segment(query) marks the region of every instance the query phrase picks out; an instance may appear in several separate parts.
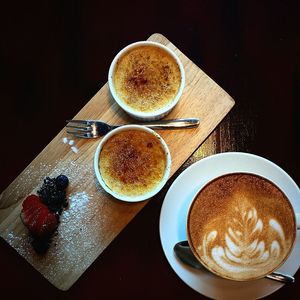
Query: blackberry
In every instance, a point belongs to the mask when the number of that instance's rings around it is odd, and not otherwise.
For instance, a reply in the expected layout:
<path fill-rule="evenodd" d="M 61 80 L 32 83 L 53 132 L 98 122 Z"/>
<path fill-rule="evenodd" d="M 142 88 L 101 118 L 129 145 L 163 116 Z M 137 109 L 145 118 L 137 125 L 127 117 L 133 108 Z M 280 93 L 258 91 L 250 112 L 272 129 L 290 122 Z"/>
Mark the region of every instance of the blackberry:
<path fill-rule="evenodd" d="M 52 238 L 52 235 L 48 235 L 41 237 L 33 236 L 31 233 L 30 235 L 30 242 L 37 254 L 41 255 L 46 253 L 50 246 Z"/>
<path fill-rule="evenodd" d="M 66 197 L 66 193 L 64 189 L 62 188 L 62 184 L 58 184 L 56 178 L 45 177 L 42 187 L 37 191 L 38 196 L 39 196 L 44 204 L 48 206 L 49 210 L 58 214 L 61 214 L 62 210 L 62 207 L 66 207 L 67 200 Z M 63 175 L 59 175 L 62 176 L 67 177 Z"/>

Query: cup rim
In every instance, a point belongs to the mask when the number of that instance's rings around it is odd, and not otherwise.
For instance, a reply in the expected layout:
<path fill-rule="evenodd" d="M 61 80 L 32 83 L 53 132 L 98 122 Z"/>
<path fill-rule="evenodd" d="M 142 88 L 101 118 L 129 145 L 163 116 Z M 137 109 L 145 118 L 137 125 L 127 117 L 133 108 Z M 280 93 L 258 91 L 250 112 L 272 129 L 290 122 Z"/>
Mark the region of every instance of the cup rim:
<path fill-rule="evenodd" d="M 162 44 L 157 42 L 149 41 L 139 41 L 130 44 L 120 50 L 114 58 L 110 65 L 108 75 L 108 84 L 110 92 L 114 99 L 123 110 L 133 117 L 137 119 L 144 120 L 148 120 L 159 119 L 163 117 L 174 108 L 179 101 L 182 95 L 184 89 L 185 83 L 185 73 L 183 65 L 179 58 L 174 51 Z M 113 77 L 117 62 L 126 52 L 132 49 L 144 45 L 148 45 L 158 47 L 164 50 L 170 54 L 174 58 L 176 62 L 179 67 L 181 79 L 179 90 L 173 100 L 163 107 L 158 110 L 151 112 L 141 112 L 133 109 L 124 102 L 118 95 L 114 86 Z"/>
<path fill-rule="evenodd" d="M 296 212 L 290 200 L 287 196 L 285 192 L 274 182 L 270 179 L 262 175 L 258 174 L 254 172 L 242 171 L 234 171 L 236 172 L 230 171 L 232 172 L 225 173 L 217 176 L 211 179 L 206 182 L 195 192 L 193 197 L 189 205 L 187 214 L 186 223 L 186 233 L 189 246 L 196 259 L 209 271 L 221 278 L 222 278 L 234 281 L 252 281 L 257 280 L 263 278 L 268 275 L 280 268 L 286 261 L 292 252 L 297 240 L 297 223 Z M 268 272 L 254 278 L 246 279 L 236 279 L 229 277 L 221 275 L 208 266 L 199 256 L 193 245 L 191 241 L 189 230 L 189 225 L 190 214 L 194 203 L 197 197 L 202 190 L 214 181 L 220 178 L 229 175 L 233 174 L 244 174 L 253 175 L 261 178 L 269 182 L 276 187 L 283 194 L 292 210 L 295 227 L 295 233 L 293 241 L 291 246 L 287 254 L 281 262 L 275 268 Z"/>
<path fill-rule="evenodd" d="M 160 135 L 153 130 L 149 128 L 142 125 L 123 125 L 111 131 L 107 134 L 104 137 L 99 143 L 96 149 L 94 157 L 94 169 L 96 177 L 101 186 L 104 190 L 115 198 L 127 202 L 136 202 L 143 201 L 149 199 L 158 193 L 164 186 L 169 178 L 172 164 L 170 151 L 166 143 Z M 132 196 L 122 195 L 114 191 L 108 187 L 102 177 L 99 167 L 99 160 L 100 154 L 104 144 L 114 135 L 119 133 L 123 131 L 132 130 L 137 130 L 144 131 L 150 133 L 156 137 L 160 142 L 165 152 L 166 162 L 166 166 L 163 178 L 157 186 L 152 190 L 144 194 L 136 196 Z"/>

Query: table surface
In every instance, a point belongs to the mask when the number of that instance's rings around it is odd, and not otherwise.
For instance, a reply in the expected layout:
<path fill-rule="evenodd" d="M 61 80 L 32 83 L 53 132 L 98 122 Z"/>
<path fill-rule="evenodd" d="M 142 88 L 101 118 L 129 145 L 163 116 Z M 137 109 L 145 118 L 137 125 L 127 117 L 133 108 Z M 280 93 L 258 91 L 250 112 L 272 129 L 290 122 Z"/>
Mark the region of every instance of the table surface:
<path fill-rule="evenodd" d="M 167 298 L 206 299 L 185 285 L 169 266 L 162 249 L 159 236 L 159 215 L 165 192 L 177 176 L 192 163 L 211 154 L 230 151 L 243 151 L 263 156 L 279 165 L 300 185 L 300 135 L 296 125 L 299 121 L 300 104 L 300 48 L 299 5 L 289 1 L 284 2 L 278 0 L 261 3 L 257 1 L 160 1 L 154 0 L 148 3 L 123 1 L 120 5 L 89 0 L 84 2 L 76 1 L 45 1 L 20 4 L 8 3 L 1 7 L 0 15 L 1 35 L 0 46 L 1 86 L 0 91 L 2 123 L 5 128 L 2 132 L 0 192 L 4 190 L 56 135 L 65 124 L 65 120 L 75 115 L 100 88 L 106 82 L 109 65 L 115 54 L 123 47 L 131 42 L 147 39 L 152 33 L 159 32 L 163 34 L 235 99 L 236 105 L 212 134 L 171 179 L 163 193 L 152 199 L 71 288 L 66 292 L 59 291 L 48 282 L 8 245 L 0 238 L 0 293 L 15 298 L 27 295 L 33 299 L 41 296 L 45 299 L 84 299 L 98 295 L 105 298 L 140 299 Z M 287 295 L 291 299 L 300 292 L 299 275 L 298 271 L 295 284 L 284 287 L 267 298 L 277 300 Z"/>

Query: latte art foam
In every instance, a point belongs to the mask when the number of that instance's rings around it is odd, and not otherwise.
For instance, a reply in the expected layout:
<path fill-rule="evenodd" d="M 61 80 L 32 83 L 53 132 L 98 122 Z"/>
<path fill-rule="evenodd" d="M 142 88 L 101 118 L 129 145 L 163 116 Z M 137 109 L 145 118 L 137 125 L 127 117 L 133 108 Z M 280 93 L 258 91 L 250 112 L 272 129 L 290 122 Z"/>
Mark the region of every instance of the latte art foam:
<path fill-rule="evenodd" d="M 282 260 L 286 252 L 286 242 L 282 226 L 274 219 L 270 219 L 268 224 L 264 225 L 261 219 L 257 217 L 257 212 L 255 208 L 251 208 L 247 211 L 242 212 L 237 206 L 235 208 L 237 214 L 235 218 L 224 227 L 224 230 L 214 230 L 205 235 L 202 244 L 198 249 L 205 261 L 216 269 L 226 270 L 232 273 L 243 274 L 246 276 L 250 275 L 254 272 L 258 272 L 263 269 L 273 269 L 274 259 L 278 260 Z M 216 238 L 219 235 L 224 242 L 219 244 Z M 266 232 L 271 238 L 265 239 Z"/>
<path fill-rule="evenodd" d="M 191 210 L 188 224 L 192 247 L 204 265 L 216 273 L 224 277 L 237 280 L 247 280 L 263 276 L 273 271 L 283 262 L 290 251 L 293 244 L 295 229 L 294 215 L 287 199 L 275 186 L 260 177 L 248 174 L 230 174 L 211 183 L 200 193 Z"/>

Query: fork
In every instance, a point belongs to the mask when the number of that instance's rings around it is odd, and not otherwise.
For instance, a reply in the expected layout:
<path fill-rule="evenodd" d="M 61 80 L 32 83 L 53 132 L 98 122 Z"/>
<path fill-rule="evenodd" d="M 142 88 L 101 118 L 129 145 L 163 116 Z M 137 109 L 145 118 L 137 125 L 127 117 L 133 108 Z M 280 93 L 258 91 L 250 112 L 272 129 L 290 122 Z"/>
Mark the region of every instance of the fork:
<path fill-rule="evenodd" d="M 68 124 L 66 125 L 67 133 L 71 134 L 79 138 L 96 138 L 104 135 L 110 131 L 123 125 L 110 125 L 104 122 L 96 120 L 65 120 Z M 200 122 L 198 118 L 185 118 L 183 119 L 173 119 L 156 121 L 152 121 L 145 123 L 140 123 L 137 125 L 142 125 L 154 129 L 165 129 L 188 128 L 193 128 L 198 126 Z"/>

